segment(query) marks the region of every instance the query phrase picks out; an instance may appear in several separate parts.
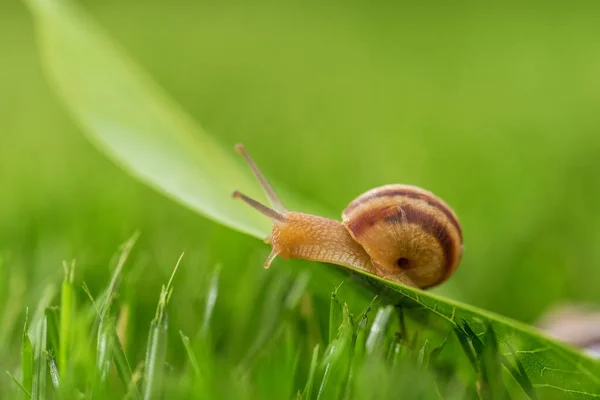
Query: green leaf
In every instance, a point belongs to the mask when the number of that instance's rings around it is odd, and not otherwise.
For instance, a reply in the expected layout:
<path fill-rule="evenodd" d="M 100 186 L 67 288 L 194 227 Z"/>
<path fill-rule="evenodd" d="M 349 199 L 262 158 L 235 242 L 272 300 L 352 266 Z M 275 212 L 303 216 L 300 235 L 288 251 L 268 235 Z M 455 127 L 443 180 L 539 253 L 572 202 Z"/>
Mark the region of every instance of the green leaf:
<path fill-rule="evenodd" d="M 499 353 L 498 344 L 493 328 L 488 327 L 484 336 L 484 345 L 481 357 L 485 380 L 485 388 L 494 399 L 505 399 L 510 398 L 504 385 L 503 386 L 502 373 L 502 360 L 503 356 Z"/>
<path fill-rule="evenodd" d="M 25 0 L 35 18 L 42 58 L 50 80 L 75 120 L 82 126 L 88 137 L 128 171 L 144 182 L 194 210 L 235 229 L 263 238 L 270 230 L 268 221 L 233 200 L 231 194 L 234 187 L 257 197 L 261 196 L 244 167 L 239 163 L 195 122 L 155 83 L 106 37 L 99 28 L 72 4 L 63 1 Z"/>
<path fill-rule="evenodd" d="M 526 394 L 528 395 L 530 399 L 535 400 L 537 399 L 533 386 L 527 375 L 523 366 L 518 357 L 514 353 L 514 351 L 511 347 L 511 350 L 516 366 L 517 367 L 513 366 L 507 358 L 503 358 L 503 366 L 508 369 L 513 376 Z"/>
<path fill-rule="evenodd" d="M 179 202 L 222 224 L 257 237 L 264 237 L 270 230 L 268 220 L 246 207 L 241 207 L 228 196 L 233 189 L 239 189 L 256 198 L 262 198 L 257 187 L 231 153 L 220 148 L 216 141 L 188 117 L 154 82 L 105 36 L 97 26 L 74 6 L 61 1 L 25 0 L 35 18 L 42 59 L 50 80 L 74 118 L 93 141 L 133 175 Z M 572 348 L 557 342 L 528 326 L 491 313 L 419 290 L 384 281 L 380 278 L 362 271 L 353 271 L 364 277 L 363 281 L 377 294 L 385 294 L 385 301 L 412 310 L 423 311 L 451 329 L 459 328 L 458 321 L 464 321 L 476 335 L 483 335 L 487 325 L 493 327 L 498 343 L 499 352 L 516 365 L 520 365 L 540 398 L 551 396 L 592 397 L 600 393 L 600 363 Z M 312 208 L 296 196 L 288 196 L 307 211 Z M 509 352 L 509 345 L 515 349 Z"/>
<path fill-rule="evenodd" d="M 600 362 L 564 344 L 557 342 L 535 329 L 526 325 L 492 313 L 420 290 L 401 286 L 371 275 L 371 283 L 380 288 L 387 301 L 396 304 L 401 304 L 408 310 L 425 310 L 436 319 L 455 329 L 465 328 L 460 323 L 462 320 L 476 336 L 485 335 L 487 325 L 492 327 L 497 339 L 500 353 L 512 362 L 522 367 L 522 373 L 528 377 L 539 398 L 544 398 L 544 392 L 551 398 L 558 395 L 587 396 L 596 397 L 600 390 Z"/>

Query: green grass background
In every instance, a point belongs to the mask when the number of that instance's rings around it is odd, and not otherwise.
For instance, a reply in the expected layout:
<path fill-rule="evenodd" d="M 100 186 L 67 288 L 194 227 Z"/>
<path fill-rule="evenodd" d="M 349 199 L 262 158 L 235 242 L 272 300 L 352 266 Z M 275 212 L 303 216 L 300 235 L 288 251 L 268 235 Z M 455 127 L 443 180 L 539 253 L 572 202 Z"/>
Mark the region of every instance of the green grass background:
<path fill-rule="evenodd" d="M 420 185 L 437 193 L 455 209 L 463 225 L 465 241 L 464 261 L 450 281 L 436 292 L 526 322 L 533 322 L 548 306 L 563 301 L 600 302 L 600 180 L 600 41 L 596 40 L 600 11 L 595 3 L 481 4 L 430 2 L 408 5 L 385 2 L 197 2 L 177 0 L 172 2 L 144 1 L 84 1 L 85 8 L 168 92 L 226 148 L 242 140 L 269 178 L 286 184 L 308 198 L 340 212 L 353 197 L 374 186 L 394 182 Z M 221 264 L 221 292 L 213 320 L 218 350 L 234 358 L 249 346 L 244 330 L 260 325 L 252 307 L 259 303 L 260 282 L 293 272 L 317 270 L 325 266 L 297 261 L 277 261 L 267 273 L 260 267 L 269 250 L 264 244 L 221 227 L 185 209 L 133 180 L 90 144 L 68 116 L 45 82 L 36 52 L 33 27 L 23 4 L 14 0 L 0 4 L 0 352 L 6 370 L 17 365 L 21 330 L 25 307 L 35 308 L 47 283 L 61 284 L 63 259 L 77 259 L 77 285 L 84 279 L 94 294 L 105 287 L 111 272 L 109 265 L 119 245 L 136 230 L 141 231 L 121 293 L 134 304 L 129 352 L 135 360 L 143 357 L 148 324 L 152 318 L 160 290 L 181 251 L 187 252 L 175 281 L 170 320 L 174 341 L 179 328 L 190 335 L 200 327 L 209 276 L 216 264 Z M 339 280 L 313 283 L 317 315 L 326 322 L 330 292 Z M 343 286 L 340 294 L 357 311 L 366 301 L 351 285 Z M 182 363 L 183 347 L 171 345 L 169 363 Z"/>

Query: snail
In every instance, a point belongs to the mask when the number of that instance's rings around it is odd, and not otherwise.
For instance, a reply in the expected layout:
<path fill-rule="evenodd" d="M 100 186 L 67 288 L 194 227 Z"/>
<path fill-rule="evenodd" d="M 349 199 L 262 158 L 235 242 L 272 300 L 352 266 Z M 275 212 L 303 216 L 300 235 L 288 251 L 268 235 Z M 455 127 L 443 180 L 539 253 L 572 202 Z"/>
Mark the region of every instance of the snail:
<path fill-rule="evenodd" d="M 386 185 L 369 190 L 352 201 L 342 213 L 342 222 L 320 216 L 291 211 L 286 209 L 265 177 L 242 145 L 237 143 L 235 150 L 243 156 L 264 190 L 271 204 L 271 208 L 237 191 L 233 191 L 233 197 L 240 199 L 272 220 L 273 224 L 272 234 L 264 241 L 272 246 L 272 250 L 264 265 L 267 269 L 276 256 L 286 259 L 295 258 L 334 264 L 366 272 L 391 281 L 413 287 L 424 289 L 438 285 L 448 279 L 458 267 L 462 256 L 463 243 L 461 226 L 455 213 L 446 203 L 430 192 L 415 186 L 400 184 Z"/>

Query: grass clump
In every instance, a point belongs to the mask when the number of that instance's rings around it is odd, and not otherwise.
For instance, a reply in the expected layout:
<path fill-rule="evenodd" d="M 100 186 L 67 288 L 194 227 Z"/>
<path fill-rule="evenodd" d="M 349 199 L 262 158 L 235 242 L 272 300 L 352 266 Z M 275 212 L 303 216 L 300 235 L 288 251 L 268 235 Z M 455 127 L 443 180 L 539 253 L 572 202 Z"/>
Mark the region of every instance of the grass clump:
<path fill-rule="evenodd" d="M 465 322 L 461 329 L 426 330 L 418 319 L 406 317 L 407 310 L 386 304 L 376 297 L 360 312 L 353 313 L 341 294 L 341 285 L 334 287 L 329 304 L 329 318 L 324 321 L 314 311 L 314 299 L 307 288 L 308 274 L 272 273 L 260 286 L 261 295 L 247 298 L 249 314 L 243 336 L 229 332 L 220 335 L 218 325 L 229 317 L 223 312 L 221 299 L 229 295 L 220 288 L 221 266 L 217 266 L 205 280 L 203 302 L 196 329 L 189 336 L 168 318 L 172 311 L 170 301 L 178 292 L 176 270 L 187 268 L 181 254 L 167 283 L 162 286 L 153 317 L 146 325 L 146 336 L 142 335 L 143 327 L 134 330 L 129 307 L 135 307 L 135 299 L 123 295 L 127 275 L 132 273 L 130 255 L 137 238 L 136 233 L 122 248 L 109 284 L 95 298 L 84 282 L 78 289 L 74 263 L 66 266 L 61 292 L 54 295 L 31 329 L 26 319 L 23 335 L 19 369 L 9 373 L 13 382 L 5 394 L 27 398 L 116 398 L 139 399 L 177 398 L 209 398 L 390 399 L 405 396 L 416 398 L 507 398 L 509 390 L 523 398 L 531 397 L 531 382 L 516 367 L 511 371 L 517 379 L 507 386 L 499 366 L 511 367 L 498 351 L 493 329 L 480 339 Z M 244 342 L 234 343 L 241 336 Z"/>

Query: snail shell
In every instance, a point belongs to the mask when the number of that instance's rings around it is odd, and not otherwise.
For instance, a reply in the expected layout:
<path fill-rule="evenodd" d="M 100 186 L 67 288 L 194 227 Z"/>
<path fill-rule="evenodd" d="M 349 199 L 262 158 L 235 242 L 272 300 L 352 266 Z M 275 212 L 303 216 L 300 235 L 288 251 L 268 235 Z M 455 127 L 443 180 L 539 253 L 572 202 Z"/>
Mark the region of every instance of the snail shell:
<path fill-rule="evenodd" d="M 463 244 L 461 227 L 453 210 L 443 201 L 430 192 L 415 186 L 398 184 L 393 184 L 372 189 L 359 196 L 349 204 L 342 214 L 343 223 L 353 237 L 368 253 L 375 267 L 385 274 L 396 274 L 401 269 L 418 287 L 425 288 L 439 284 L 449 278 L 459 265 L 462 255 Z"/>

